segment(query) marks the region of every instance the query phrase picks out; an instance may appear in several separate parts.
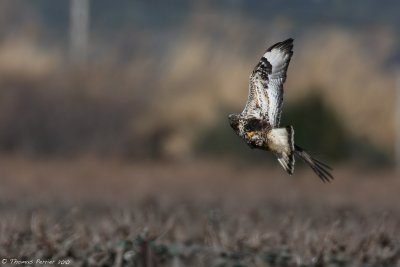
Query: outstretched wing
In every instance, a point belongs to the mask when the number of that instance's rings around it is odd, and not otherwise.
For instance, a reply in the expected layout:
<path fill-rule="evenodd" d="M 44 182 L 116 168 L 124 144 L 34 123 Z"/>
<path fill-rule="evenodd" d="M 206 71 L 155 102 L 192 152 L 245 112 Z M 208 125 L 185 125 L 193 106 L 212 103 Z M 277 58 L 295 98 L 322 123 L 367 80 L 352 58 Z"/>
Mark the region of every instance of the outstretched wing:
<path fill-rule="evenodd" d="M 283 100 L 283 84 L 286 79 L 286 73 L 293 51 L 293 39 L 288 39 L 274 45 L 267 50 L 251 74 L 249 84 L 249 94 L 247 103 L 242 113 L 250 117 L 254 117 L 268 120 L 272 127 L 278 127 L 280 119 L 281 111 Z"/>
<path fill-rule="evenodd" d="M 268 84 L 269 75 L 270 75 L 272 71 L 272 66 L 264 56 L 257 65 L 250 76 L 249 87 L 249 93 L 247 102 L 242 114 L 248 117 L 254 117 L 260 119 L 267 119 L 268 115 L 268 101 L 266 91 Z"/>
<path fill-rule="evenodd" d="M 264 87 L 268 100 L 268 119 L 272 127 L 278 127 L 280 122 L 283 100 L 283 83 L 285 82 L 287 70 L 293 53 L 293 39 L 288 39 L 278 43 L 269 48 L 263 56 L 264 59 L 265 57 L 272 66 L 272 70 L 268 78 L 267 87 Z"/>

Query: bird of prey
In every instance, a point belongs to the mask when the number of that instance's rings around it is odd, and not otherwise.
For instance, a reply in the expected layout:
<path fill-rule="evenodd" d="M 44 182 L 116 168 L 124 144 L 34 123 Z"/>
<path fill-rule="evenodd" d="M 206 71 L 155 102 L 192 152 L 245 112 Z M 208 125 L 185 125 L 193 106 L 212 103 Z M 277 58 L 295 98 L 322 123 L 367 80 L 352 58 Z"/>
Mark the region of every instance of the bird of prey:
<path fill-rule="evenodd" d="M 293 52 L 293 39 L 287 39 L 268 48 L 250 75 L 248 100 L 244 109 L 240 114 L 229 114 L 228 118 L 230 125 L 234 130 L 251 148 L 255 148 L 270 151 L 275 155 L 282 166 L 291 176 L 294 171 L 295 160 L 294 155 L 299 157 L 310 166 L 323 182 L 329 181 L 334 178 L 330 172 L 331 168 L 327 165 L 309 155 L 306 151 L 294 143 L 294 130 L 292 126 L 280 127 L 280 120 L 283 101 L 283 85 L 286 79 L 286 74 Z"/>

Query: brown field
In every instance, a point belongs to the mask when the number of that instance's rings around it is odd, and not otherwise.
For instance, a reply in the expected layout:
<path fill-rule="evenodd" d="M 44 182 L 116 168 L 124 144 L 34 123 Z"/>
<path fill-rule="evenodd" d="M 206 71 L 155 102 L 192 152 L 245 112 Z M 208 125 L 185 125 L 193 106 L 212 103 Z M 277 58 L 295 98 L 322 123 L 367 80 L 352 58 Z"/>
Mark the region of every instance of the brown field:
<path fill-rule="evenodd" d="M 0 159 L 1 202 L 0 211 L 0 257 L 8 260 L 17 259 L 22 261 L 51 260 L 69 260 L 72 266 L 400 266 L 400 211 L 398 207 L 400 181 L 391 170 L 364 170 L 360 168 L 337 167 L 335 171 L 336 180 L 329 184 L 322 183 L 307 169 L 299 168 L 295 177 L 289 177 L 275 165 L 252 167 L 241 163 L 201 161 L 190 161 L 179 163 L 135 162 L 88 158 L 65 160 L 43 160 L 16 157 Z"/>

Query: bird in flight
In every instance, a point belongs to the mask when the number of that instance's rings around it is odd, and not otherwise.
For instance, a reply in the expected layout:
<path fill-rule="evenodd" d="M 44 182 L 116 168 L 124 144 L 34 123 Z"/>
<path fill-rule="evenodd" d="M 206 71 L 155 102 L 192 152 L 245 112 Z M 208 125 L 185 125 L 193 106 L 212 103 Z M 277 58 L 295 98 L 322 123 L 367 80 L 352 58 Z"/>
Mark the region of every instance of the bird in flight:
<path fill-rule="evenodd" d="M 293 126 L 280 127 L 280 122 L 283 100 L 283 85 L 286 79 L 286 74 L 293 52 L 293 39 L 288 39 L 272 46 L 266 51 L 259 62 L 254 69 L 250 76 L 249 83 L 249 93 L 247 102 L 243 111 L 239 114 L 234 113 L 228 115 L 230 125 L 234 130 L 251 148 L 256 148 L 273 152 L 282 166 L 291 176 L 294 171 L 295 159 L 294 155 L 299 157 L 310 166 L 323 182 L 328 182 L 334 178 L 330 172 L 331 168 L 327 165 L 309 155 L 306 151 L 294 143 L 294 131 Z"/>

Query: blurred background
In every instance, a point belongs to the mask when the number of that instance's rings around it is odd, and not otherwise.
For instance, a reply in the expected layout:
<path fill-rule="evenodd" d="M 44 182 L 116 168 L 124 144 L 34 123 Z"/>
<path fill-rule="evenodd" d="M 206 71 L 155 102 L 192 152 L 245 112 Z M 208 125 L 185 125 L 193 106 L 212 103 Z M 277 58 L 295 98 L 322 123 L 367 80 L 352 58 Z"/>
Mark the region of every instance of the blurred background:
<path fill-rule="evenodd" d="M 266 48 L 277 42 L 290 37 L 295 38 L 295 48 L 286 86 L 283 124 L 291 123 L 296 127 L 296 141 L 312 151 L 323 154 L 329 159 L 351 163 L 358 161 L 376 165 L 395 162 L 396 133 L 395 120 L 396 94 L 396 68 L 399 63 L 399 52 L 397 5 L 395 1 L 382 7 L 378 1 L 354 2 L 350 4 L 343 1 L 295 1 L 289 5 L 275 1 L 264 2 L 232 0 L 216 1 L 179 1 L 164 3 L 160 1 L 120 1 L 116 4 L 108 1 L 52 1 L 40 0 L 33 3 L 22 1 L 1 1 L 0 81 L 1 89 L 0 147 L 2 154 L 14 153 L 37 156 L 59 156 L 89 154 L 145 159 L 170 159 L 179 160 L 196 157 L 221 155 L 242 159 L 256 154 L 239 141 L 227 125 L 226 113 L 241 111 L 247 99 L 249 74 Z"/>
<path fill-rule="evenodd" d="M 29 242 L 35 243 L 35 229 L 24 224 L 17 229 L 11 218 L 27 218 L 19 221 L 36 222 L 38 211 L 43 218 L 65 216 L 73 208 L 106 216 L 103 210 L 155 208 L 150 210 L 172 211 L 179 205 L 194 206 L 197 212 L 191 224 L 216 209 L 231 215 L 252 210 L 267 210 L 268 230 L 274 229 L 289 213 L 318 220 L 328 214 L 323 212 L 326 205 L 341 214 L 348 210 L 381 215 L 393 210 L 399 184 L 395 171 L 400 165 L 400 60 L 399 46 L 400 3 L 396 1 L 359 0 L 355 1 L 333 0 L 256 1 L 233 0 L 171 1 L 39 0 L 34 1 L 0 0 L 0 210 L 8 216 L 2 222 L 15 232 L 27 227 L 33 236 Z M 288 38 L 295 38 L 294 51 L 285 86 L 285 99 L 282 125 L 294 125 L 296 142 L 333 167 L 336 179 L 330 186 L 322 185 L 310 170 L 299 164 L 293 177 L 288 177 L 271 154 L 252 150 L 234 134 L 227 121 L 227 113 L 242 111 L 247 99 L 249 75 L 267 47 Z M 2 250 L 3 255 L 34 255 L 38 249 Z M 197 234 L 185 234 L 189 227 L 171 235 L 174 240 L 186 240 Z M 161 229 L 156 216 L 149 220 Z M 399 211 L 393 222 L 398 229 Z M 14 238 L 4 232 L 3 241 Z M 135 230 L 145 228 L 144 221 Z M 307 209 L 307 217 L 299 211 Z"/>

